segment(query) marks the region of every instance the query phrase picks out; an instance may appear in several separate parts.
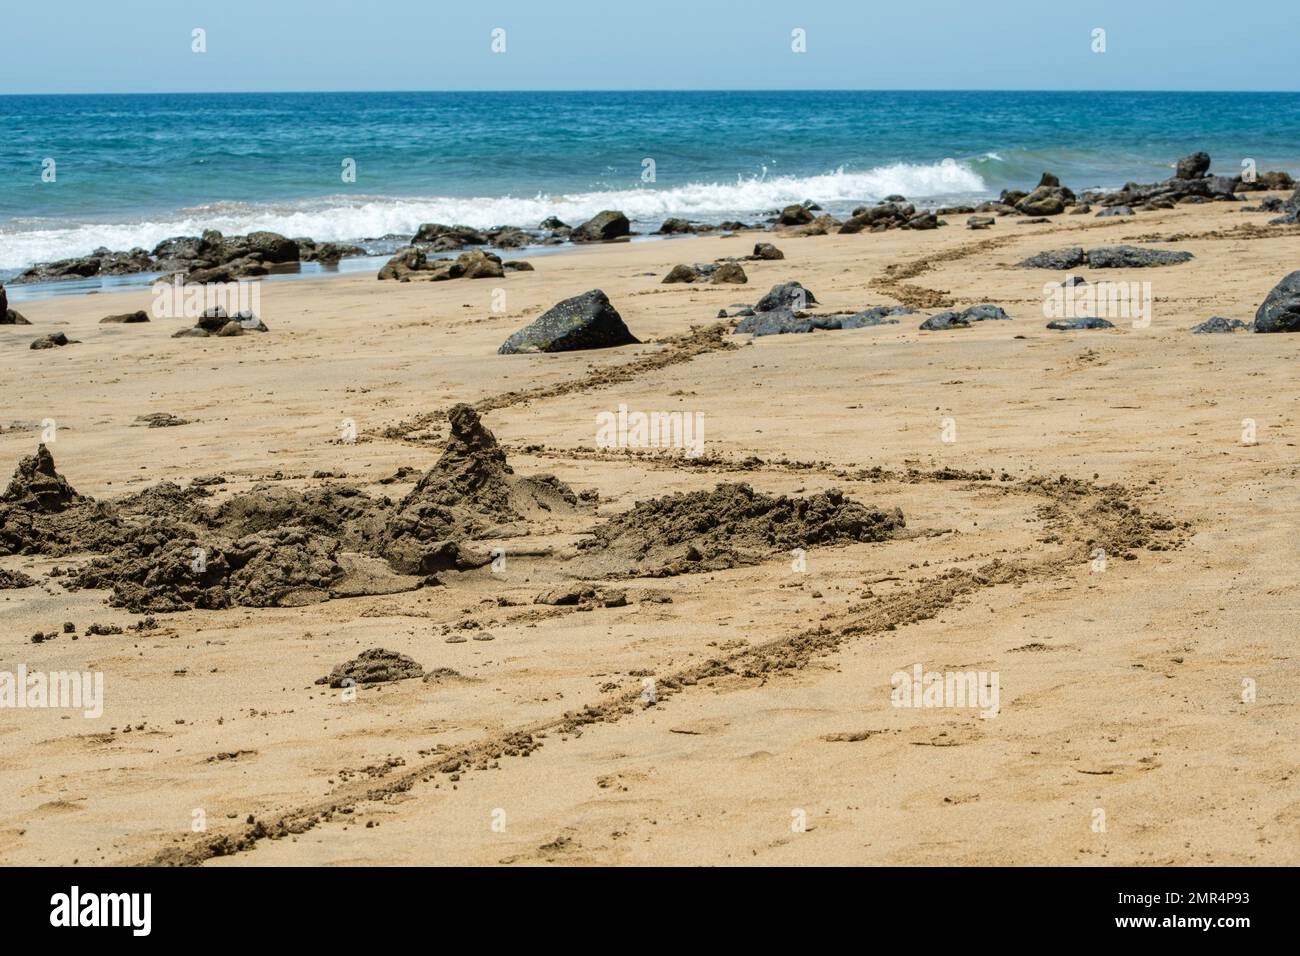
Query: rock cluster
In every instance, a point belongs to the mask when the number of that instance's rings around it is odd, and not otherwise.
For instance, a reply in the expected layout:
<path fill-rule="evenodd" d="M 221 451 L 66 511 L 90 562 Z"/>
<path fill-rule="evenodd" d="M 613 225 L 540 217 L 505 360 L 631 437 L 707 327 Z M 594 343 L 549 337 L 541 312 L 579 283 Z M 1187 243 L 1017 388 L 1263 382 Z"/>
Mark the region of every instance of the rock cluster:
<path fill-rule="evenodd" d="M 503 277 L 505 270 L 501 259 L 493 253 L 478 249 L 463 252 L 456 259 L 442 258 L 430 259 L 423 249 L 415 247 L 406 247 L 395 254 L 379 271 L 378 279 L 406 282 L 415 279 L 439 281 L 461 278 L 475 279 Z"/>
<path fill-rule="evenodd" d="M 680 264 L 674 267 L 662 280 L 662 284 L 708 282 L 714 284 L 743 284 L 748 282 L 748 278 L 742 267 L 734 260 L 719 260 L 713 263 L 697 263 L 690 265 Z"/>
<path fill-rule="evenodd" d="M 1085 251 L 1082 247 L 1076 246 L 1042 252 L 1029 257 L 1019 263 L 1019 267 L 1052 269 L 1057 270 L 1077 268 L 1086 265 L 1092 268 L 1136 268 L 1161 266 L 1183 263 L 1192 259 L 1193 255 L 1188 252 L 1144 248 L 1127 245 L 1100 247 Z"/>
<path fill-rule="evenodd" d="M 195 326 L 179 330 L 172 335 L 173 338 L 189 337 L 229 337 L 242 335 L 248 332 L 268 332 L 267 326 L 252 311 L 242 311 L 229 316 L 222 307 L 218 306 L 207 309 L 198 317 Z"/>
<path fill-rule="evenodd" d="M 1121 207 L 1127 211 L 1111 214 L 1130 215 L 1135 210 L 1169 209 L 1179 204 L 1239 200 L 1238 192 L 1291 188 L 1294 184 L 1287 173 L 1269 172 L 1260 174 L 1251 181 L 1245 181 L 1239 176 L 1210 175 L 1211 156 L 1204 152 L 1197 152 L 1181 158 L 1176 164 L 1174 176 L 1161 182 L 1149 184 L 1126 183 L 1119 191 L 1086 191 L 1081 198 L 1086 202 L 1109 208 Z"/>
<path fill-rule="evenodd" d="M 913 204 L 900 199 L 901 200 L 883 202 L 872 206 L 864 206 L 854 209 L 850 218 L 839 227 L 839 234 L 852 234 L 864 231 L 875 232 L 882 232 L 892 228 L 904 228 L 922 230 L 934 229 L 943 224 L 934 213 L 926 211 L 917 212 Z"/>
<path fill-rule="evenodd" d="M 365 250 L 353 245 L 316 242 L 310 239 L 290 239 L 272 231 L 257 231 L 244 235 L 225 236 L 218 230 L 206 230 L 199 236 L 178 236 L 163 240 L 150 251 L 138 247 L 122 253 L 98 247 L 90 255 L 36 264 L 11 281 L 18 283 L 41 282 L 152 272 L 185 275 L 185 282 L 199 284 L 260 276 L 268 273 L 271 266 L 296 263 L 302 261 L 337 262 L 340 258 L 365 254 Z"/>

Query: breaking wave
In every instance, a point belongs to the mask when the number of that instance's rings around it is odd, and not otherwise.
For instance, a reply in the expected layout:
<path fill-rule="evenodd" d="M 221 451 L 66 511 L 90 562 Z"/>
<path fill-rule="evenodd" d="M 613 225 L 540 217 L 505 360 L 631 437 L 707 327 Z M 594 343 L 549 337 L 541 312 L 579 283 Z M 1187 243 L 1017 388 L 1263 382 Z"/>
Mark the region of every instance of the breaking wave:
<path fill-rule="evenodd" d="M 533 227 L 552 214 L 573 225 L 605 209 L 620 209 L 637 224 L 657 224 L 669 216 L 716 221 L 726 219 L 756 221 L 782 206 L 811 199 L 832 210 L 898 193 L 914 201 L 972 198 L 988 194 L 984 178 L 967 164 L 946 159 L 932 164 L 896 163 L 856 172 L 840 169 L 813 176 L 757 176 L 734 181 L 539 195 L 528 197 L 383 197 L 332 196 L 288 202 L 253 203 L 223 202 L 176 210 L 174 214 L 131 223 L 70 223 L 54 220 L 17 220 L 0 227 L 0 270 L 19 270 L 39 262 L 89 254 L 99 246 L 121 251 L 139 246 L 150 250 L 162 239 L 178 235 L 195 235 L 211 227 L 231 235 L 267 229 L 293 237 L 307 236 L 321 241 L 351 241 L 393 235 L 409 236 L 424 222 L 439 222 L 484 228 L 501 225 Z"/>

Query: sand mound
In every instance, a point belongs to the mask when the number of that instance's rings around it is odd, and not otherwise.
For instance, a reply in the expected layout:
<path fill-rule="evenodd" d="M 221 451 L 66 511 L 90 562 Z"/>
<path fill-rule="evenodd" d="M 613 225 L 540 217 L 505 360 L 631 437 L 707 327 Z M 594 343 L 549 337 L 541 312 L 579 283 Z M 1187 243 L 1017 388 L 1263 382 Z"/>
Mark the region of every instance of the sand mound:
<path fill-rule="evenodd" d="M 164 482 L 128 496 L 100 503 L 78 495 L 56 470 L 49 451 L 42 444 L 36 455 L 23 459 L 0 503 L 0 554 L 98 555 L 68 578 L 69 588 L 111 589 L 110 603 L 139 613 L 234 607 L 298 606 L 340 596 L 386 593 L 418 586 L 421 581 L 392 574 L 380 561 L 358 568 L 357 553 L 373 551 L 392 501 L 372 499 L 354 488 L 329 486 L 301 492 L 262 484 L 211 509 L 203 501 L 212 494 L 204 488 Z"/>
<path fill-rule="evenodd" d="M 624 571 L 641 575 L 660 576 L 719 569 L 752 563 L 779 552 L 842 541 L 884 541 L 906 525 L 901 511 L 870 508 L 847 498 L 837 488 L 802 499 L 756 492 L 747 484 L 723 484 L 712 490 L 673 495 L 644 502 L 592 529 L 593 538 L 580 545 L 586 553 L 578 559 L 582 563 L 601 563 L 607 572 Z"/>
<path fill-rule="evenodd" d="M 6 505 L 48 513 L 60 512 L 81 498 L 63 476 L 56 471 L 53 458 L 44 443 L 38 446 L 36 454 L 22 458 L 5 492 L 0 495 L 0 506 Z"/>
<path fill-rule="evenodd" d="M 548 475 L 526 478 L 515 476 L 493 434 L 481 422 L 477 411 L 462 403 L 450 411 L 451 434 L 442 456 L 399 504 L 383 531 L 380 551 L 396 569 L 417 574 L 474 563 L 462 546 L 448 547 L 448 543 L 487 536 L 500 537 L 521 533 L 528 518 L 539 513 L 576 506 L 577 498 L 569 487 Z"/>
<path fill-rule="evenodd" d="M 389 498 L 374 499 L 354 487 L 328 485 L 302 491 L 263 483 L 212 508 L 203 501 L 212 495 L 206 488 L 164 482 L 129 496 L 101 502 L 79 496 L 57 471 L 46 447 L 22 460 L 0 503 L 0 553 L 58 556 L 86 553 L 98 555 L 69 578 L 69 587 L 112 590 L 110 603 L 139 613 L 234 607 L 295 606 L 340 597 L 411 589 L 429 581 L 393 573 L 392 568 L 426 576 L 436 569 L 480 567 L 490 561 L 490 552 L 475 553 L 463 544 L 475 536 L 523 533 L 529 517 L 578 504 L 573 491 L 550 475 L 523 478 L 513 474 L 503 451 L 471 407 L 462 405 L 451 411 L 452 436 L 442 456 L 396 509 Z M 378 556 L 369 563 L 359 557 Z"/>
<path fill-rule="evenodd" d="M 27 588 L 37 584 L 36 580 L 20 571 L 0 569 L 0 590 Z"/>
<path fill-rule="evenodd" d="M 74 574 L 71 587 L 111 589 L 110 604 L 138 613 L 178 611 L 199 608 L 299 606 L 329 599 L 331 585 L 344 576 L 344 570 L 338 561 L 338 541 L 291 527 L 246 536 L 228 544 L 192 537 L 177 537 L 158 545 L 145 539 L 130 542 L 106 557 L 94 559 Z"/>
<path fill-rule="evenodd" d="M 345 681 L 351 681 L 354 685 L 397 681 L 422 677 L 424 673 L 422 666 L 406 655 L 376 647 L 364 651 L 354 659 L 334 667 L 330 674 L 316 680 L 315 684 L 327 684 L 333 688 L 343 687 Z"/>
<path fill-rule="evenodd" d="M 79 495 L 56 469 L 52 455 L 42 443 L 34 455 L 23 458 L 19 463 L 8 486 L 0 497 L 0 555 L 17 554 L 41 554 L 57 556 L 81 550 L 95 550 L 83 546 L 83 539 L 96 537 L 94 528 L 85 527 L 89 517 L 92 525 L 103 518 L 102 511 L 91 499 Z"/>
<path fill-rule="evenodd" d="M 336 538 L 348 549 L 365 550 L 379 537 L 392 505 L 391 498 L 374 499 L 355 488 L 331 485 L 302 491 L 269 484 L 258 484 L 248 491 L 228 498 L 208 516 L 205 524 L 233 538 L 290 526 Z"/>

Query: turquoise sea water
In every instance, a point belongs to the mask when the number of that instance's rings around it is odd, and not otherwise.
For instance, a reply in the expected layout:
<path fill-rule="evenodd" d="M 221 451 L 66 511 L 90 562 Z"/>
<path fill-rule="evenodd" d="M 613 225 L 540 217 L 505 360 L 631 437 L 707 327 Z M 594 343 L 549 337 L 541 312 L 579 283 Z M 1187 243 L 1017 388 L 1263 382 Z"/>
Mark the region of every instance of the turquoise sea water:
<path fill-rule="evenodd" d="M 827 92 L 330 93 L 35 96 L 0 96 L 0 278 L 39 261 L 84 254 L 99 246 L 122 250 L 213 227 L 233 234 L 259 228 L 329 241 L 411 234 L 421 222 L 533 226 L 551 214 L 573 224 L 604 208 L 621 208 L 645 231 L 668 217 L 753 220 L 786 203 L 812 198 L 834 213 L 895 192 L 914 200 L 958 201 L 996 195 L 1002 188 L 1030 186 L 1049 169 L 1075 190 L 1165 179 L 1177 157 L 1202 148 L 1213 156 L 1215 173 L 1236 174 L 1244 159 L 1300 176 L 1300 94 L 1266 93 Z M 345 159 L 355 160 L 356 182 L 342 180 Z M 54 182 L 41 181 L 46 159 L 54 160 Z"/>

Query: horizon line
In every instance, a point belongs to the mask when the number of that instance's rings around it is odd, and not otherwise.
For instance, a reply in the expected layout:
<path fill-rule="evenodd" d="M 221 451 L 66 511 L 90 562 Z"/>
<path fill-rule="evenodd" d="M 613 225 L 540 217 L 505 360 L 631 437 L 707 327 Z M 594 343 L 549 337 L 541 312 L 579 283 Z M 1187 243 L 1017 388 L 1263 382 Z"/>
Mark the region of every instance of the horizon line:
<path fill-rule="evenodd" d="M 528 89 L 305 89 L 265 90 L 212 90 L 132 91 L 30 92 L 0 93 L 0 98 L 48 96 L 169 96 L 341 94 L 378 95 L 419 93 L 444 94 L 664 93 L 1050 93 L 1073 94 L 1225 94 L 1292 95 L 1300 94 L 1300 88 L 1292 90 L 1246 89 L 1177 89 L 1135 88 L 1093 89 L 1053 88 L 829 88 L 720 88 L 622 88 L 602 89 L 580 88 Z"/>

